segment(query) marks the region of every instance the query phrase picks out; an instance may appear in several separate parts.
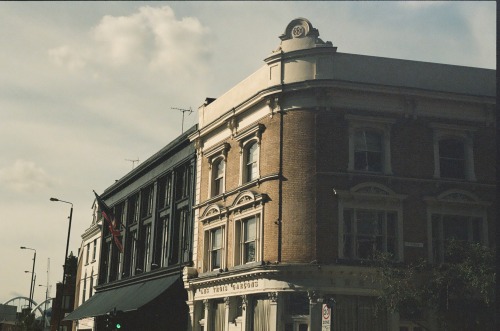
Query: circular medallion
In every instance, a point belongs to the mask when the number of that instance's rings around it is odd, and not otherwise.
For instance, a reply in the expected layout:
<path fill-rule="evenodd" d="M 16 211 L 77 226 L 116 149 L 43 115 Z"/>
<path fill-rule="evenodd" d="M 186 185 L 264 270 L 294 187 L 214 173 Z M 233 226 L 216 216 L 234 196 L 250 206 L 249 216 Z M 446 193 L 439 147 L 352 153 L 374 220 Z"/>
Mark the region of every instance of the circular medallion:
<path fill-rule="evenodd" d="M 305 31 L 303 26 L 301 25 L 296 25 L 292 30 L 292 36 L 296 38 L 299 37 L 303 36 Z"/>

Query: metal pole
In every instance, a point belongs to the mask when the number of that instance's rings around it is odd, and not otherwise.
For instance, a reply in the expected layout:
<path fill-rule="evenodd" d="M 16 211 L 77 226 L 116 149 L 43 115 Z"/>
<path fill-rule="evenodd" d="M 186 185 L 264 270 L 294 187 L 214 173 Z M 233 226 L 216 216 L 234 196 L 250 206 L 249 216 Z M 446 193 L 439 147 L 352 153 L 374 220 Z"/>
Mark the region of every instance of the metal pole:
<path fill-rule="evenodd" d="M 31 310 L 33 297 L 34 295 L 34 285 L 35 287 L 34 281 L 36 280 L 35 271 L 34 273 L 35 268 L 36 258 L 36 251 L 35 249 L 33 260 L 32 274 L 30 292 L 30 298 L 29 307 L 31 312 Z"/>
<path fill-rule="evenodd" d="M 66 280 L 67 262 L 69 244 L 72 219 L 73 208 L 73 204 L 71 204 L 71 206 L 69 218 L 69 222 L 67 240 L 65 255 L 63 269 L 63 278 L 61 294 L 61 306 L 60 315 L 58 321 L 58 325 L 57 330 L 59 330 L 61 321 L 63 316 L 62 311 L 63 310 L 64 296 Z"/>
<path fill-rule="evenodd" d="M 71 206 L 69 218 L 69 222 L 67 238 L 66 248 L 64 260 L 63 271 L 63 276 L 61 292 L 61 303 L 60 312 L 57 324 L 57 330 L 59 330 L 61 321 L 63 316 L 62 310 L 63 312 L 64 297 L 65 285 L 66 281 L 67 261 L 68 252 L 70 237 L 72 219 L 73 209 L 73 204 L 70 202 L 62 200 L 55 198 L 50 198 L 50 201 L 57 201 L 70 204 Z M 56 298 L 57 296 L 57 290 L 56 292 Z"/>

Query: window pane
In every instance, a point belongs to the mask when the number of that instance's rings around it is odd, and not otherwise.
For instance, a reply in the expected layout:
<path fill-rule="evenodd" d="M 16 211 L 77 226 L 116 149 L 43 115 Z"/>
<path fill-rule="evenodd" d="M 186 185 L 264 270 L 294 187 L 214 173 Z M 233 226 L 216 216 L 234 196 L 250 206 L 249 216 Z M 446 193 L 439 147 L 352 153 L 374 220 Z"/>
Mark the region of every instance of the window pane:
<path fill-rule="evenodd" d="M 363 130 L 361 131 L 357 131 L 354 136 L 354 166 L 356 170 L 374 171 L 378 172 L 382 170 L 382 137 L 379 133 L 370 131 Z"/>
<path fill-rule="evenodd" d="M 367 152 L 367 157 L 366 155 L 367 161 L 367 170 L 370 171 L 381 171 L 382 169 L 382 155 L 380 151 L 376 151 L 378 152 Z"/>
<path fill-rule="evenodd" d="M 382 150 L 381 135 L 377 133 L 368 131 L 366 133 L 365 131 L 366 143 L 366 150 L 368 151 L 375 152 L 379 152 Z"/>
<path fill-rule="evenodd" d="M 464 145 L 462 141 L 455 139 L 446 139 L 439 141 L 439 151 L 440 157 L 443 157 L 455 159 L 464 159 Z"/>
<path fill-rule="evenodd" d="M 244 221 L 244 232 L 245 236 L 244 240 L 247 241 L 255 240 L 256 236 L 256 218 L 254 217 L 251 218 Z"/>
<path fill-rule="evenodd" d="M 222 231 L 220 228 L 213 231 L 212 244 L 212 248 L 220 248 L 222 244 Z"/>
<path fill-rule="evenodd" d="M 443 225 L 444 239 L 452 239 L 468 241 L 467 228 L 467 218 L 458 216 L 445 216 L 443 220 Z"/>
<path fill-rule="evenodd" d="M 245 243 L 245 251 L 244 262 L 246 263 L 255 261 L 255 241 L 253 241 L 251 242 Z"/>
<path fill-rule="evenodd" d="M 464 145 L 462 141 L 455 139 L 445 139 L 440 141 L 439 142 L 440 172 L 440 176 L 446 178 L 465 178 L 465 154 Z"/>

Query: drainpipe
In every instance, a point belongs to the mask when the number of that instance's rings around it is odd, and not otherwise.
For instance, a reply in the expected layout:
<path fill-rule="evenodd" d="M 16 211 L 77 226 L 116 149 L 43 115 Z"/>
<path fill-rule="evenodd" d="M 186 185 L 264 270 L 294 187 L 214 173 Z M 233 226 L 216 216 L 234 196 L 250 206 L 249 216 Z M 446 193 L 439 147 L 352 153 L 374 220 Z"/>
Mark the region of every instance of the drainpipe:
<path fill-rule="evenodd" d="M 280 263 L 282 258 L 282 227 L 283 205 L 283 154 L 284 120 L 284 113 L 280 105 L 279 104 L 280 124 L 280 135 L 279 158 L 279 183 L 278 216 L 278 247 L 277 262 Z M 284 70 L 283 49 L 280 52 L 280 75 L 281 90 L 283 94 L 284 88 Z"/>

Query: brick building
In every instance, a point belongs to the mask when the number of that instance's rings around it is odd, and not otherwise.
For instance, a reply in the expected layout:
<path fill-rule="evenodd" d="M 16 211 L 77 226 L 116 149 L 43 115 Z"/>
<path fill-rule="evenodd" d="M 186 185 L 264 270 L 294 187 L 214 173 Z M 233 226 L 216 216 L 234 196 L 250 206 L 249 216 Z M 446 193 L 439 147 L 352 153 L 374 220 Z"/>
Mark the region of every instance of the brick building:
<path fill-rule="evenodd" d="M 300 18 L 290 22 L 281 36 L 280 47 L 264 60 L 264 66 L 217 99 L 208 98 L 199 109 L 199 127 L 189 137 L 196 147 L 197 154 L 193 265 L 184 269 L 184 284 L 187 289 L 191 331 L 219 331 L 247 330 L 316 331 L 322 328 L 322 304 L 333 299 L 334 330 L 412 330 L 413 326 L 398 315 L 373 317 L 376 288 L 368 280 L 375 270 L 366 265 L 376 251 L 391 253 L 396 261 L 410 261 L 417 258 L 439 261 L 443 259 L 444 242 L 450 237 L 492 245 L 495 213 L 495 148 L 494 144 L 495 70 L 340 53 L 330 42 L 324 42 L 308 20 Z"/>

